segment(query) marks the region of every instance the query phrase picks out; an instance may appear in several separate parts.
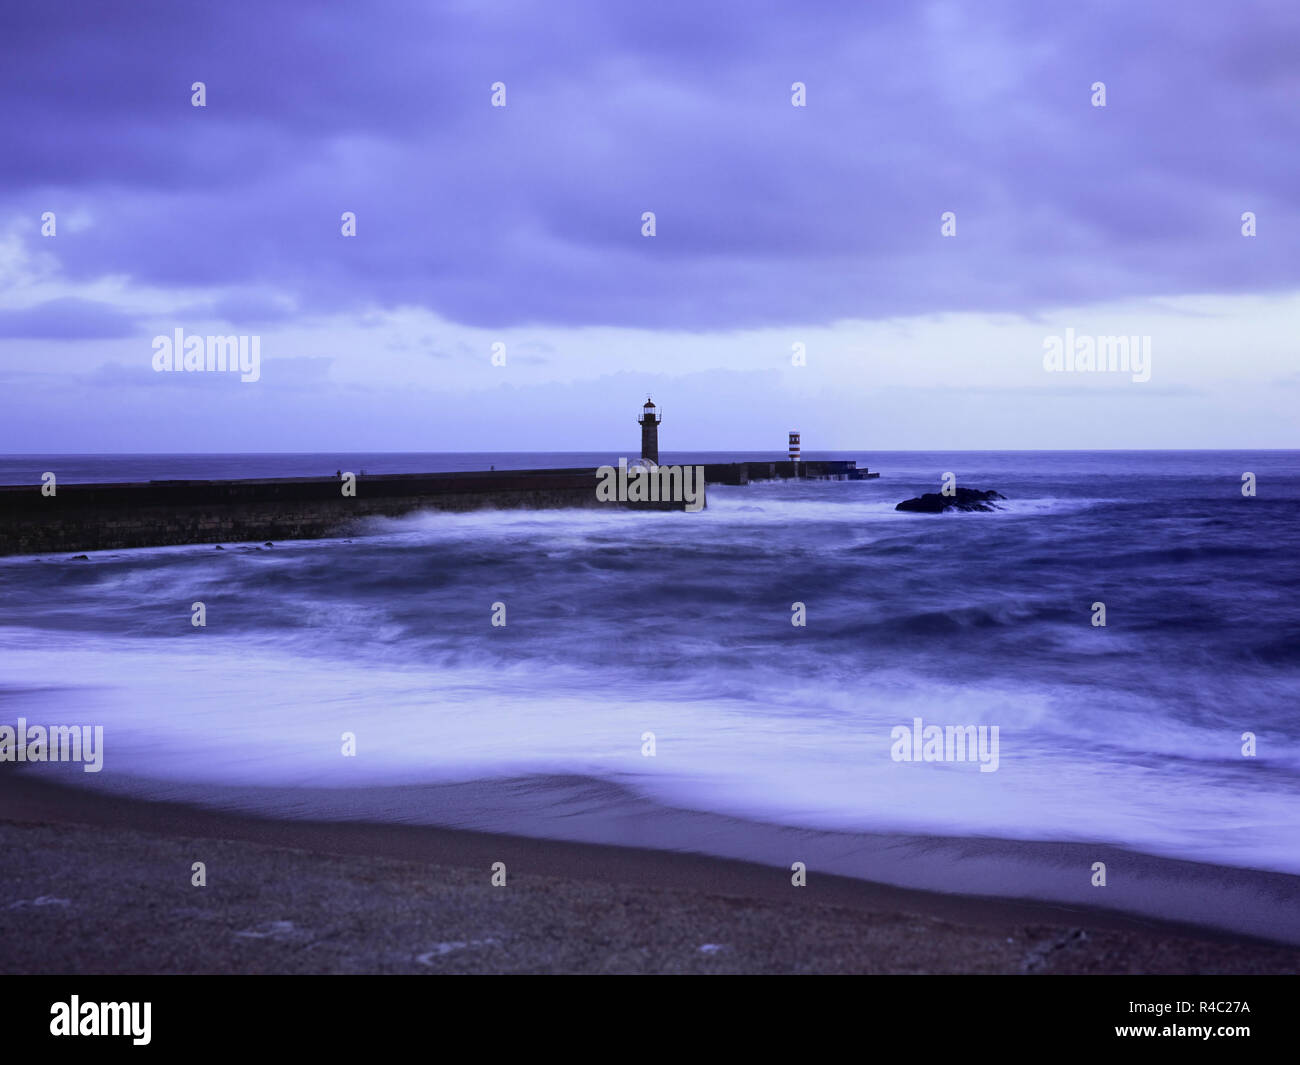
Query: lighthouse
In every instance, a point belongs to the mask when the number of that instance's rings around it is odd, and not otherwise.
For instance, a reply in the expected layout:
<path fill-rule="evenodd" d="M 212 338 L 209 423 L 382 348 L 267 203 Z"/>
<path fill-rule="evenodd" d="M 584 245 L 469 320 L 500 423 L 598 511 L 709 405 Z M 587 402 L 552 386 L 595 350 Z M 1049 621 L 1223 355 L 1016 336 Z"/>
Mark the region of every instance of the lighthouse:
<path fill-rule="evenodd" d="M 657 415 L 655 406 L 648 396 L 638 421 L 642 429 L 641 457 L 651 463 L 658 464 L 659 460 L 657 432 L 657 427 L 663 419 Z"/>

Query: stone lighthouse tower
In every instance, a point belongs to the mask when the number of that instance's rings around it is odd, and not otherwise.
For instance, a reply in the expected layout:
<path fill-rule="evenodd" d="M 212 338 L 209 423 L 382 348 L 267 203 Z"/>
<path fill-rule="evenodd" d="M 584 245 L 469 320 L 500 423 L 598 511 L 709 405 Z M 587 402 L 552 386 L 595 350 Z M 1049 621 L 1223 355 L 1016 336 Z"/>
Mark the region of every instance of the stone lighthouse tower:
<path fill-rule="evenodd" d="M 648 396 L 638 420 L 642 430 L 641 458 L 657 465 L 659 461 L 657 428 L 663 418 L 657 416 L 656 407 Z"/>

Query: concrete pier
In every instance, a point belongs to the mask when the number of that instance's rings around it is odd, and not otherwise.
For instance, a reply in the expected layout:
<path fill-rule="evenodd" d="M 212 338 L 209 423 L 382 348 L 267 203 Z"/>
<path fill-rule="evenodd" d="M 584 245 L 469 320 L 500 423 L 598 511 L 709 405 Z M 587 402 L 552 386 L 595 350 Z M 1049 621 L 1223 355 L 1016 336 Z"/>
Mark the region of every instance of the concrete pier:
<path fill-rule="evenodd" d="M 346 534 L 363 518 L 377 516 L 395 517 L 421 510 L 466 511 L 484 509 L 603 507 L 645 510 L 685 510 L 684 502 L 601 502 L 596 495 L 596 469 L 579 470 L 527 470 L 396 475 L 357 475 L 355 496 L 343 496 L 339 477 L 172 481 L 57 485 L 55 496 L 43 496 L 40 485 L 0 486 L 0 555 L 98 550 L 167 545 L 318 538 Z"/>
<path fill-rule="evenodd" d="M 0 555 L 77 552 L 170 545 L 312 539 L 349 534 L 364 517 L 395 517 L 423 510 L 533 509 L 613 507 L 638 510 L 686 510 L 685 501 L 602 501 L 597 496 L 598 470 L 582 468 L 356 476 L 356 496 L 344 496 L 340 477 L 223 480 L 169 480 L 127 483 L 58 484 L 54 496 L 43 495 L 41 485 L 0 486 Z M 850 461 L 786 461 L 690 464 L 704 466 L 706 484 L 744 485 L 756 481 L 787 478 L 849 480 L 878 477 Z"/>
<path fill-rule="evenodd" d="M 706 483 L 741 485 L 756 481 L 784 479 L 840 480 L 861 480 L 879 478 L 879 474 L 858 467 L 854 460 L 808 460 L 792 461 L 787 459 L 771 461 L 746 461 L 731 463 L 704 463 Z"/>

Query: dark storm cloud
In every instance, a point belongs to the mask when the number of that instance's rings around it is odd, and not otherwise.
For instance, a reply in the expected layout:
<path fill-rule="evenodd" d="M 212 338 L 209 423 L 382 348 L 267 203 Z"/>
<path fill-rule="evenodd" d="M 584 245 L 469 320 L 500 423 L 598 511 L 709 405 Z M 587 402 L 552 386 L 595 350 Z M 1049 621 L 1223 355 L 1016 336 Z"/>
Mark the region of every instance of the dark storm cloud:
<path fill-rule="evenodd" d="M 504 326 L 524 322 L 712 329 L 952 310 L 1018 310 L 1136 295 L 1277 290 L 1300 281 L 1300 219 L 1294 196 L 1300 21 L 1294 3 L 912 3 L 552 3 L 190 4 L 28 4 L 6 10 L 0 205 L 34 221 L 42 210 L 87 209 L 94 224 L 41 243 L 74 279 L 120 274 L 158 286 L 224 286 L 282 294 L 304 311 L 418 304 L 470 325 Z M 941 211 L 957 212 L 958 237 L 939 237 Z M 341 211 L 357 212 L 358 237 L 339 235 Z M 808 108 L 790 106 L 791 82 L 807 82 Z M 1257 212 L 1259 237 L 1240 236 L 1240 214 Z M 489 107 L 490 84 L 506 82 L 508 107 Z M 1089 106 L 1090 84 L 1106 82 L 1108 107 Z M 190 84 L 205 81 L 208 107 L 190 107 Z M 658 236 L 640 236 L 640 214 L 657 212 Z"/>

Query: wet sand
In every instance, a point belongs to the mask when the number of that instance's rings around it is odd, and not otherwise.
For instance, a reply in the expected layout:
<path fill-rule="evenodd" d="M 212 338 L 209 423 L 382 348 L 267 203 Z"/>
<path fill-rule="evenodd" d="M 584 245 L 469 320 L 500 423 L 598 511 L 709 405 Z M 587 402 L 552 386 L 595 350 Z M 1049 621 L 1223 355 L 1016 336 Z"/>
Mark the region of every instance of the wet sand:
<path fill-rule="evenodd" d="M 0 908 L 5 910 L 0 970 L 9 973 L 481 972 L 1020 973 L 1276 973 L 1297 971 L 1300 949 L 1086 908 L 918 891 L 809 871 L 806 888 L 791 886 L 789 869 L 705 856 L 413 825 L 277 820 L 64 788 L 24 771 L 0 773 Z M 206 887 L 191 885 L 195 861 L 206 864 Z M 490 883 L 495 862 L 506 863 L 506 886 Z"/>

